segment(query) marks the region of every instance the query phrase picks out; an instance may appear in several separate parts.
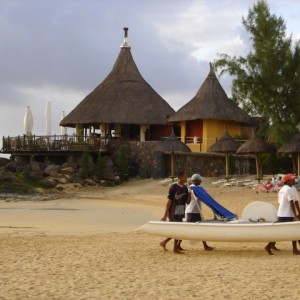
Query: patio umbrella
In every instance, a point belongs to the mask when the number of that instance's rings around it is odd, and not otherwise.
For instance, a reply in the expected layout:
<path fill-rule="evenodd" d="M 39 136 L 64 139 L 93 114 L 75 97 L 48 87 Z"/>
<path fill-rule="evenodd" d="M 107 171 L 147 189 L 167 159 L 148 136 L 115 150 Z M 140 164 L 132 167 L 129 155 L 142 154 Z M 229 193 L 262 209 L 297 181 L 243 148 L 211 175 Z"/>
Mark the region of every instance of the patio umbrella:
<path fill-rule="evenodd" d="M 190 148 L 185 144 L 178 139 L 174 133 L 173 129 L 172 127 L 172 132 L 168 138 L 160 142 L 159 143 L 157 147 L 157 151 L 166 152 L 171 152 L 171 175 L 172 181 L 175 177 L 174 173 L 175 165 L 175 151 L 182 152 L 191 152 Z"/>
<path fill-rule="evenodd" d="M 232 154 L 236 152 L 240 145 L 240 143 L 233 139 L 226 130 L 224 134 L 216 143 L 212 145 L 208 148 L 208 152 L 225 153 L 226 167 L 226 175 L 225 179 L 229 182 L 229 154 Z"/>
<path fill-rule="evenodd" d="M 263 139 L 256 136 L 255 132 L 253 132 L 252 136 L 245 143 L 239 147 L 236 153 L 238 154 L 247 155 L 254 155 L 255 157 L 256 165 L 257 179 L 259 183 L 260 181 L 260 176 L 259 172 L 260 168 L 260 164 L 258 155 L 263 153 L 267 153 L 275 151 L 274 150 L 273 146 Z"/>
<path fill-rule="evenodd" d="M 30 107 L 31 106 L 27 106 L 24 118 L 24 133 L 28 135 L 32 134 L 33 126 L 33 118 L 32 113 Z"/>
<path fill-rule="evenodd" d="M 280 147 L 278 150 L 279 153 L 286 153 L 297 154 L 297 171 L 298 177 L 300 174 L 300 132 L 292 137 L 290 141 Z"/>
<path fill-rule="evenodd" d="M 67 133 L 67 128 L 63 126 L 60 126 L 61 135 L 66 135 Z M 61 113 L 61 122 L 65 117 L 65 113 L 63 110 Z"/>
<path fill-rule="evenodd" d="M 51 103 L 49 100 L 46 105 L 45 113 L 46 123 L 46 128 L 45 132 L 47 136 L 50 136 L 51 134 Z"/>

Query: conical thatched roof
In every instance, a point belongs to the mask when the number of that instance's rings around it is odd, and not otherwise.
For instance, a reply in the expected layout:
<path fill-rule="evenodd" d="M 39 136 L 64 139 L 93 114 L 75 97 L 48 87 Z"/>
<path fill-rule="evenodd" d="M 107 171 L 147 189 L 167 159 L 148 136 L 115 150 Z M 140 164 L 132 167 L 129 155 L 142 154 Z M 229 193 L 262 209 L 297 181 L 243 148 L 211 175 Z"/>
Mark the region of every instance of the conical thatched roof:
<path fill-rule="evenodd" d="M 99 85 L 76 106 L 60 123 L 61 126 L 73 127 L 77 124 L 88 125 L 94 125 L 102 123 L 135 124 L 143 124 L 147 125 L 154 124 L 167 124 L 167 117 L 174 113 L 173 108 L 159 95 L 153 89 L 142 77 L 133 59 L 130 48 L 127 42 L 127 28 L 124 28 L 126 41 L 122 44 L 120 52 L 111 72 L 100 85 Z"/>
<path fill-rule="evenodd" d="M 173 129 L 169 137 L 166 139 L 160 142 L 157 147 L 157 151 L 165 152 L 170 151 L 174 151 L 191 152 L 191 149 L 185 144 L 178 139 L 175 135 Z"/>
<path fill-rule="evenodd" d="M 194 97 L 185 105 L 181 108 L 173 115 L 167 120 L 170 122 L 187 121 L 194 120 L 203 119 L 201 120 L 208 119 L 229 121 L 233 121 L 245 123 L 251 123 L 251 117 L 241 109 L 232 101 L 228 98 L 225 92 L 219 82 L 214 72 L 211 63 L 210 65 L 210 71 L 206 79 Z"/>
<path fill-rule="evenodd" d="M 240 146 L 240 143 L 233 139 L 226 130 L 224 134 L 216 143 L 212 145 L 208 148 L 208 152 L 225 153 L 235 153 Z"/>
<path fill-rule="evenodd" d="M 290 141 L 283 145 L 278 149 L 278 152 L 287 153 L 300 153 L 300 132 L 292 137 Z"/>
<path fill-rule="evenodd" d="M 261 138 L 256 136 L 254 132 L 251 137 L 245 143 L 239 147 L 236 153 L 239 154 L 255 154 L 272 152 L 274 151 L 274 147 L 266 141 Z"/>

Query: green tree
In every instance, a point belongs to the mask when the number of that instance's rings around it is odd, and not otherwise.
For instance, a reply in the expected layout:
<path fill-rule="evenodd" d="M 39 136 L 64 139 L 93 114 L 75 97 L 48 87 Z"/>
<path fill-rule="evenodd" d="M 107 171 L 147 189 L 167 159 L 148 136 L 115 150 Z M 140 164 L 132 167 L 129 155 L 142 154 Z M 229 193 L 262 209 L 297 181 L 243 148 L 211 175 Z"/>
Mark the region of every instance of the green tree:
<path fill-rule="evenodd" d="M 90 155 L 87 149 L 84 149 L 84 151 L 82 153 L 80 161 L 82 170 L 83 170 L 83 174 L 86 178 L 87 177 L 90 175 Z"/>
<path fill-rule="evenodd" d="M 100 179 L 103 178 L 105 165 L 105 162 L 101 154 L 102 153 L 99 153 L 97 158 L 95 170 L 95 174 L 99 180 Z"/>
<path fill-rule="evenodd" d="M 225 54 L 220 54 L 219 59 L 214 62 L 214 66 L 221 71 L 220 75 L 226 72 L 234 77 L 232 88 L 232 96 L 234 101 L 250 114 L 254 116 L 261 116 L 265 122 L 260 127 L 258 133 L 263 136 L 271 136 L 274 141 L 279 145 L 288 140 L 296 131 L 296 127 L 300 120 L 300 57 L 299 40 L 293 46 L 292 37 L 286 35 L 286 26 L 282 17 L 278 17 L 270 13 L 268 5 L 266 1 L 262 0 L 254 4 L 253 8 L 249 9 L 247 18 L 243 18 L 243 24 L 250 36 L 252 42 L 252 46 L 250 51 L 246 58 L 233 56 L 233 58 Z"/>
<path fill-rule="evenodd" d="M 124 176 L 128 176 L 129 168 L 129 164 L 127 154 L 127 147 L 124 143 L 124 145 L 121 145 L 118 152 L 117 166 L 119 174 Z"/>

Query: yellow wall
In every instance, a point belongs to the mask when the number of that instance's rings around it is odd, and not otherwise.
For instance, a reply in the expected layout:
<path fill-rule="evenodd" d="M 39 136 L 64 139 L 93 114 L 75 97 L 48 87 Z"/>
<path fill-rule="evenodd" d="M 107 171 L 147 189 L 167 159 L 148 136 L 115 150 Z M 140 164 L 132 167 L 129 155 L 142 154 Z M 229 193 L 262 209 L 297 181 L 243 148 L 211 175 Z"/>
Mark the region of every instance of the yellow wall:
<path fill-rule="evenodd" d="M 225 132 L 225 127 L 227 131 L 232 137 L 233 137 L 237 135 L 240 135 L 241 131 L 241 124 L 236 122 L 231 121 L 209 120 L 203 120 L 203 138 L 202 151 L 200 152 L 207 152 L 207 149 L 223 136 Z"/>
<path fill-rule="evenodd" d="M 241 124 L 237 122 L 230 121 L 210 120 L 203 120 L 203 131 L 202 142 L 201 144 L 187 143 L 187 145 L 191 150 L 193 152 L 207 152 L 207 149 L 219 139 L 223 136 L 225 132 L 225 127 L 229 134 L 233 137 L 237 135 L 241 135 Z M 186 130 L 186 122 L 182 120 L 181 124 L 181 141 L 185 144 Z"/>
<path fill-rule="evenodd" d="M 187 143 L 186 145 L 190 148 L 192 152 L 203 152 L 202 149 L 202 144 L 200 143 L 195 144 L 193 143 Z"/>

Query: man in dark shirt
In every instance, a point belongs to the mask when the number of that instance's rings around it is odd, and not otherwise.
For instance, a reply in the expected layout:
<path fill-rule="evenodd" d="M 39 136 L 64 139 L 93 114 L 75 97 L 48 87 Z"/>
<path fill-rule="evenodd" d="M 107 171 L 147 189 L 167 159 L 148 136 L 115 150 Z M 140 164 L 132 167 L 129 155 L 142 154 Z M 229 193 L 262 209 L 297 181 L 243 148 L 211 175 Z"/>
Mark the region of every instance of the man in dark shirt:
<path fill-rule="evenodd" d="M 168 195 L 168 200 L 166 206 L 164 215 L 161 220 L 166 222 L 167 218 L 172 222 L 181 222 L 185 215 L 185 206 L 190 203 L 191 196 L 189 191 L 186 185 L 187 180 L 187 176 L 185 172 L 181 171 L 178 175 L 178 182 L 171 185 Z M 173 250 L 175 254 L 181 254 L 183 250 L 180 245 L 182 241 L 174 239 L 174 245 Z M 172 238 L 167 238 L 159 244 L 166 250 L 166 245 Z"/>

